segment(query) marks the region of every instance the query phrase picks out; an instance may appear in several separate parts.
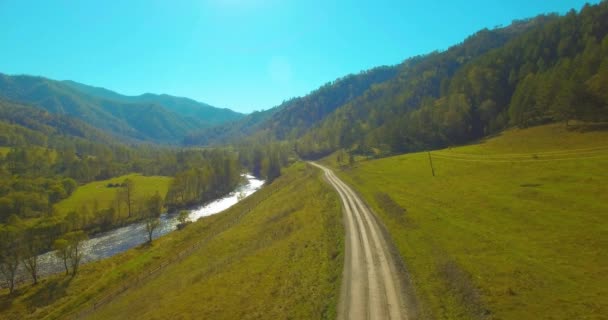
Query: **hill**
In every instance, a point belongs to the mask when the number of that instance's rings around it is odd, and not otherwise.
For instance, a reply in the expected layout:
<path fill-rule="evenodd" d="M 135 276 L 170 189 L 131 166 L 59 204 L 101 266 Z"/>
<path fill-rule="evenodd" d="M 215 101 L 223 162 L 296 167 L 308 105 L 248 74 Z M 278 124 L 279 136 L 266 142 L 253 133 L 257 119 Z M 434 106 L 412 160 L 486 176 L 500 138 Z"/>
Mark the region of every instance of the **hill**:
<path fill-rule="evenodd" d="M 131 103 L 127 97 L 114 94 L 119 100 L 107 99 L 112 95 L 102 89 L 97 90 L 89 89 L 82 85 L 78 86 L 40 77 L 24 76 L 12 76 L 0 74 L 0 96 L 4 99 L 35 106 L 51 113 L 69 115 L 115 136 L 132 141 L 144 141 L 177 144 L 190 131 L 223 121 L 220 115 L 226 113 L 235 116 L 228 111 L 202 105 L 187 99 L 164 96 L 141 96 Z M 213 111 L 209 117 L 210 121 L 202 120 L 207 111 Z M 166 103 L 169 107 L 161 106 L 161 102 Z M 89 94 L 96 91 L 99 96 Z"/>
<path fill-rule="evenodd" d="M 252 118 L 225 126 L 213 128 L 186 137 L 186 144 L 199 145 L 240 141 L 244 142 L 282 140 L 291 142 L 299 155 L 305 158 L 318 158 L 342 148 L 358 154 L 378 153 L 388 155 L 465 143 L 499 132 L 514 125 L 523 127 L 550 122 L 575 120 L 598 121 L 608 119 L 608 45 L 608 3 L 602 2 L 596 5 L 586 5 L 579 11 L 572 10 L 565 15 L 550 14 L 517 21 L 506 27 L 482 30 L 444 51 L 438 51 L 405 60 L 401 65 L 375 69 L 336 80 L 303 97 L 290 100 L 278 107 L 258 115 L 254 122 Z"/>
<path fill-rule="evenodd" d="M 267 139 L 277 139 L 281 140 L 298 138 L 310 128 L 322 120 L 340 106 L 357 97 L 374 85 L 390 79 L 397 74 L 399 66 L 392 67 L 382 66 L 356 74 L 352 74 L 332 81 L 305 96 L 291 99 L 274 108 L 260 112 L 255 112 L 236 122 L 195 132 L 184 139 L 185 145 L 203 145 L 229 143 L 237 141 L 248 137 L 254 133 Z"/>
<path fill-rule="evenodd" d="M 356 149 L 355 153 L 368 154 L 374 148 L 387 155 L 436 148 L 469 142 L 500 131 L 514 125 L 522 127 L 550 122 L 575 120 L 600 121 L 608 119 L 608 54 L 608 2 L 586 6 L 579 12 L 573 10 L 564 16 L 550 15 L 517 22 L 508 27 L 491 30 L 482 30 L 462 43 L 443 52 L 436 52 L 419 58 L 398 77 L 374 87 L 360 97 L 339 108 L 298 141 L 298 152 L 304 157 L 315 157 L 341 148 Z"/>
<path fill-rule="evenodd" d="M 244 115 L 226 108 L 220 108 L 214 107 L 205 103 L 182 97 L 177 97 L 165 94 L 154 94 L 148 93 L 136 96 L 126 96 L 104 88 L 91 86 L 68 80 L 61 82 L 77 90 L 89 95 L 104 99 L 127 103 L 146 104 L 154 104 L 162 106 L 170 111 L 199 121 L 205 126 L 218 125 L 224 123 L 241 119 Z"/>
<path fill-rule="evenodd" d="M 608 312 L 606 300 L 608 282 L 605 276 L 608 257 L 605 251 L 608 206 L 605 168 L 608 164 L 608 132 L 605 125 L 571 125 L 556 124 L 524 129 L 513 129 L 477 144 L 431 152 L 435 176 L 431 172 L 427 153 L 415 153 L 368 161 L 359 161 L 353 167 L 337 165 L 334 155 L 326 161 L 344 169 L 335 171 L 361 193 L 386 226 L 396 244 L 409 272 L 427 319 L 525 319 L 535 316 L 545 318 L 577 318 L 600 319 Z"/>
<path fill-rule="evenodd" d="M 73 278 L 57 275 L 49 277 L 36 286 L 20 287 L 18 296 L 0 295 L 0 312 L 4 319 L 54 319 L 74 316 L 81 312 L 89 318 L 99 319 L 135 317 L 139 319 L 166 318 L 198 319 L 202 318 L 225 319 L 256 317 L 268 318 L 335 319 L 343 260 L 343 237 L 338 198 L 324 182 L 317 170 L 299 163 L 288 169 L 280 178 L 226 211 L 197 221 L 180 231 L 173 232 L 156 240 L 154 245 L 134 248 L 116 256 L 82 266 L 79 276 Z M 130 289 L 116 297 L 126 287 Z"/>
<path fill-rule="evenodd" d="M 2 129 L 0 132 L 0 146 L 12 147 L 22 145 L 34 145 L 44 147 L 55 144 L 54 139 L 59 139 L 64 138 L 103 144 L 113 144 L 113 140 L 111 136 L 79 120 L 63 115 L 53 114 L 41 109 L 0 99 L 0 125 Z"/>

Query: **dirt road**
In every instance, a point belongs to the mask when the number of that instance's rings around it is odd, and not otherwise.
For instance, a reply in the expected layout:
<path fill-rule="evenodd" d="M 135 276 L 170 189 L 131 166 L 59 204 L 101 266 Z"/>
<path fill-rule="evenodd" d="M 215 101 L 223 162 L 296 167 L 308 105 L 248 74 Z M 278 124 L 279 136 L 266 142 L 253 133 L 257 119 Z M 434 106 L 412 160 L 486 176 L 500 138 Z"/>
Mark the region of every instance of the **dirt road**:
<path fill-rule="evenodd" d="M 328 168 L 311 162 L 311 164 L 323 170 L 328 181 L 338 192 L 342 200 L 344 209 L 346 234 L 345 261 L 340 301 L 338 312 L 338 319 L 408 319 L 404 306 L 405 300 L 398 274 L 397 267 L 389 250 L 387 242 L 373 214 L 357 195 Z"/>

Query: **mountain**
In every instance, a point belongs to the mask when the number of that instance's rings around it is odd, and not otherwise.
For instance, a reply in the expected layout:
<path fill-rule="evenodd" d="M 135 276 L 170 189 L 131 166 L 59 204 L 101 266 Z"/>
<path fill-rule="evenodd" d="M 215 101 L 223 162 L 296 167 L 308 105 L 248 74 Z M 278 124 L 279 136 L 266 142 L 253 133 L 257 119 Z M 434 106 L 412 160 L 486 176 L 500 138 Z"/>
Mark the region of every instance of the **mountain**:
<path fill-rule="evenodd" d="M 396 78 L 380 85 L 340 108 L 298 141 L 298 153 L 305 157 L 317 157 L 341 148 L 368 155 L 374 153 L 393 154 L 438 148 L 467 143 L 501 131 L 511 126 L 524 127 L 551 122 L 562 121 L 567 125 L 569 120 L 608 121 L 608 15 L 608 1 L 596 5 L 585 5 L 579 13 L 573 10 L 563 16 L 553 14 L 517 22 L 506 28 L 480 31 L 462 43 L 443 52 L 436 52 L 419 58 L 416 65 L 408 68 Z"/>
<path fill-rule="evenodd" d="M 188 135 L 185 140 L 186 145 L 203 145 L 229 143 L 255 135 L 262 140 L 294 140 L 302 137 L 317 127 L 338 110 L 357 101 L 377 99 L 389 83 L 398 83 L 390 87 L 387 101 L 377 101 L 369 106 L 381 108 L 383 104 L 399 105 L 394 107 L 398 109 L 409 108 L 420 103 L 423 96 L 438 95 L 441 83 L 437 83 L 438 77 L 445 74 L 451 75 L 460 67 L 475 58 L 503 45 L 512 38 L 552 18 L 543 16 L 536 19 L 517 22 L 507 28 L 484 30 L 466 39 L 464 43 L 452 47 L 446 53 L 435 52 L 429 55 L 410 58 L 398 65 L 379 67 L 356 74 L 352 74 L 335 80 L 302 97 L 291 99 L 276 107 L 258 115 L 253 114 L 236 122 L 210 128 L 206 128 Z M 357 130 L 357 119 L 363 115 L 353 115 L 348 121 L 335 125 L 346 131 Z M 417 92 L 412 100 L 406 101 L 404 86 Z M 341 133 L 333 139 L 348 139 L 349 133 Z M 450 55 L 449 59 L 441 58 Z"/>
<path fill-rule="evenodd" d="M 155 104 L 160 105 L 171 111 L 183 116 L 189 117 L 210 125 L 217 125 L 243 118 L 243 114 L 234 111 L 227 108 L 220 108 L 214 107 L 205 103 L 182 97 L 177 97 L 165 94 L 155 94 L 147 93 L 136 96 L 126 96 L 104 88 L 91 86 L 69 80 L 61 82 L 83 93 L 100 98 L 110 100 L 126 103 L 147 104 Z"/>
<path fill-rule="evenodd" d="M 96 88 L 57 81 L 40 77 L 27 76 L 23 75 L 15 76 L 0 74 L 0 97 L 15 102 L 32 105 L 52 113 L 72 116 L 122 139 L 173 144 L 179 143 L 187 133 L 202 127 L 207 127 L 240 115 L 233 112 L 215 108 L 197 103 L 189 99 L 166 96 L 145 95 L 131 98 L 100 88 Z M 210 111 L 208 119 L 204 117 L 206 111 Z M 168 107 L 160 104 L 161 100 L 167 103 Z"/>
<path fill-rule="evenodd" d="M 342 148 L 361 154 L 394 154 L 467 143 L 501 131 L 511 126 L 528 126 L 550 122 L 575 120 L 602 121 L 608 118 L 608 1 L 594 5 L 585 5 L 579 12 L 572 10 L 565 15 L 551 14 L 515 21 L 510 26 L 482 30 L 444 51 L 438 51 L 408 59 L 398 66 L 389 67 L 384 75 L 367 82 L 367 73 L 340 79 L 319 89 L 304 97 L 290 100 L 244 132 L 235 129 L 223 130 L 212 128 L 188 137 L 185 141 L 191 145 L 239 140 L 246 143 L 279 140 L 291 141 L 300 156 L 314 158 L 323 156 Z M 353 79 L 363 80 L 356 90 L 345 82 Z"/>
<path fill-rule="evenodd" d="M 278 106 L 265 111 L 255 112 L 235 122 L 202 130 L 191 134 L 183 141 L 187 145 L 198 145 L 219 144 L 232 142 L 256 132 L 264 132 L 273 139 L 291 139 L 299 137 L 315 124 L 322 120 L 340 106 L 356 98 L 374 85 L 395 77 L 399 71 L 399 66 L 382 66 L 356 74 L 352 74 L 335 80 L 324 85 L 306 96 L 290 99 Z"/>
<path fill-rule="evenodd" d="M 114 144 L 111 136 L 79 120 L 63 115 L 53 114 L 35 107 L 23 105 L 0 99 L 0 147 L 15 147 L 27 145 L 31 146 L 48 147 L 52 146 L 57 147 L 62 144 L 56 142 L 58 137 L 64 140 L 68 140 L 107 145 Z"/>

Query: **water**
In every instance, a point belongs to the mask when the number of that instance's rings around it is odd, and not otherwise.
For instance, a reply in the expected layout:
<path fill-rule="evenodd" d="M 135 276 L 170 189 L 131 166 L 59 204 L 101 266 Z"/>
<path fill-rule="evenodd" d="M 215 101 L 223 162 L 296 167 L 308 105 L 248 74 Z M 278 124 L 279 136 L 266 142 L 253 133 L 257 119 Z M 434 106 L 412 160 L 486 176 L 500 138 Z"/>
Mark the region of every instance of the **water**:
<path fill-rule="evenodd" d="M 83 254 L 82 263 L 94 261 L 112 256 L 144 243 L 148 240 L 148 235 L 145 229 L 145 221 L 132 224 L 99 234 L 85 241 L 83 245 Z M 208 216 L 224 211 L 261 188 L 264 182 L 250 175 L 244 175 L 246 182 L 238 187 L 228 195 L 205 204 L 198 208 L 190 211 L 189 218 L 190 221 L 195 221 L 203 217 Z M 51 251 L 39 256 L 40 275 L 46 275 L 65 271 L 63 261 L 56 257 L 55 252 Z M 166 213 L 161 216 L 161 225 L 153 232 L 153 238 L 155 239 L 177 229 L 178 221 L 178 214 L 168 214 Z"/>

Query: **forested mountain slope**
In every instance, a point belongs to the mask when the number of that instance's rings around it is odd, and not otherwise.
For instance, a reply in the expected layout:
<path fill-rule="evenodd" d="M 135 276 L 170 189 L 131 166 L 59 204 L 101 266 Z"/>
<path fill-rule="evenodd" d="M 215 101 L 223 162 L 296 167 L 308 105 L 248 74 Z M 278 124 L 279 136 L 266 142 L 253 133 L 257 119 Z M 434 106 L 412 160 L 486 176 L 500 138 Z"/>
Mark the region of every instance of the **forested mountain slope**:
<path fill-rule="evenodd" d="M 232 142 L 256 133 L 272 140 L 281 140 L 298 138 L 314 125 L 323 119 L 337 108 L 359 96 L 374 85 L 395 77 L 399 71 L 400 66 L 384 66 L 340 78 L 328 83 L 305 96 L 291 99 L 274 108 L 260 112 L 255 112 L 236 122 L 195 132 L 187 137 L 184 142 L 188 145 L 197 145 L 218 144 Z"/>
<path fill-rule="evenodd" d="M 12 101 L 32 105 L 56 114 L 64 114 L 80 119 L 95 127 L 125 139 L 155 142 L 160 143 L 177 143 L 190 131 L 206 126 L 210 126 L 212 122 L 203 121 L 194 113 L 195 105 L 184 106 L 179 98 L 161 97 L 142 98 L 141 102 L 136 101 L 116 100 L 83 92 L 71 85 L 41 77 L 23 76 L 12 76 L 0 74 L 0 97 Z M 161 100 L 169 103 L 174 110 L 159 104 Z M 179 113 L 184 110 L 184 114 Z"/>
<path fill-rule="evenodd" d="M 501 130 L 511 125 L 526 126 L 555 121 L 575 120 L 600 121 L 608 118 L 608 2 L 603 2 L 597 5 L 587 5 L 579 12 L 572 10 L 566 16 L 551 15 L 518 22 L 504 29 L 484 30 L 444 52 L 438 52 L 409 60 L 416 63 L 405 68 L 397 78 L 373 87 L 360 97 L 341 107 L 297 142 L 297 150 L 302 156 L 315 157 L 342 148 L 356 148 L 359 153 L 370 153 L 373 147 L 385 153 L 399 153 L 464 143 Z M 483 51 L 483 48 L 491 48 L 496 43 L 496 49 Z"/>
<path fill-rule="evenodd" d="M 97 129 L 79 120 L 62 115 L 54 114 L 48 112 L 31 106 L 27 106 L 0 99 L 0 147 L 38 146 L 41 147 L 59 146 L 58 137 L 69 139 L 75 141 L 79 140 L 93 143 L 112 144 L 112 137 Z"/>
<path fill-rule="evenodd" d="M 188 117 L 200 121 L 204 126 L 217 125 L 243 118 L 243 114 L 234 111 L 226 108 L 218 108 L 205 103 L 182 97 L 178 97 L 165 94 L 157 94 L 147 93 L 136 96 L 131 96 L 123 95 L 107 89 L 99 87 L 95 87 L 72 81 L 67 80 L 61 82 L 79 91 L 99 98 L 127 103 L 155 104 L 160 105 L 169 110 L 182 116 Z"/>
<path fill-rule="evenodd" d="M 379 68 L 337 80 L 324 86 L 304 97 L 293 99 L 274 109 L 247 117 L 236 123 L 207 129 L 187 137 L 185 143 L 191 145 L 200 145 L 244 141 L 248 143 L 278 140 L 291 141 L 300 156 L 315 158 L 343 148 L 362 154 L 379 153 L 392 154 L 465 143 L 502 130 L 512 125 L 527 126 L 548 122 L 574 120 L 599 121 L 607 118 L 608 90 L 608 41 L 606 34 L 608 27 L 608 4 L 604 2 L 596 5 L 587 5 L 577 12 L 573 10 L 563 16 L 556 14 L 543 15 L 530 19 L 514 21 L 510 26 L 482 30 L 449 49 L 411 58 L 397 66 Z"/>

